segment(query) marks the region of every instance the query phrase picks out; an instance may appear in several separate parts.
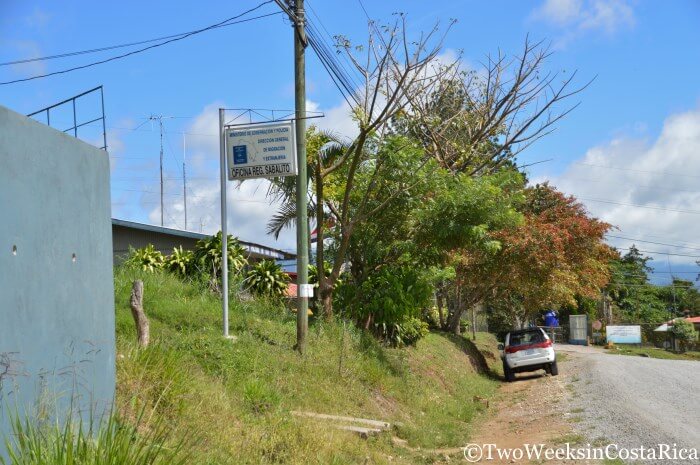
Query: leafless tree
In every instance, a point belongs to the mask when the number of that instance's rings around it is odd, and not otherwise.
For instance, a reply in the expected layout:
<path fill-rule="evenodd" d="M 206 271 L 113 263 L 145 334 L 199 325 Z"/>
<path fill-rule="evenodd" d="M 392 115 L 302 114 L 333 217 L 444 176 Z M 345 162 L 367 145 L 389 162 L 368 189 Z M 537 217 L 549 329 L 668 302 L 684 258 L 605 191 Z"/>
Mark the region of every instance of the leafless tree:
<path fill-rule="evenodd" d="M 446 169 L 471 175 L 487 174 L 507 163 L 536 141 L 554 131 L 558 122 L 579 105 L 570 99 L 585 89 L 592 81 L 580 86 L 575 85 L 576 73 L 546 71 L 545 66 L 553 51 L 543 41 L 533 42 L 527 36 L 521 53 L 510 57 L 499 51 L 495 57 L 488 55 L 480 70 L 467 70 L 450 67 L 433 92 L 424 93 L 417 89 L 408 93 L 414 113 L 409 128 L 423 143 L 427 151 Z"/>
<path fill-rule="evenodd" d="M 316 215 L 319 250 L 318 265 L 319 295 L 326 315 L 332 315 L 332 298 L 333 288 L 340 275 L 355 225 L 381 212 L 400 193 L 413 188 L 409 179 L 394 187 L 392 193 L 383 193 L 382 201 L 369 207 L 368 200 L 378 195 L 379 181 L 384 172 L 382 160 L 374 157 L 368 164 L 373 152 L 368 146 L 374 136 L 384 134 L 391 129 L 392 121 L 401 113 L 414 113 L 409 92 L 431 93 L 456 64 L 439 67 L 434 66 L 445 36 L 450 27 L 441 32 L 437 26 L 416 41 L 411 41 L 406 34 L 406 21 L 404 15 L 398 15 L 398 19 L 391 25 L 380 27 L 373 22 L 369 22 L 369 38 L 366 46 L 357 47 L 344 37 L 338 37 L 338 47 L 348 58 L 363 80 L 352 99 L 356 104 L 351 112 L 357 123 L 358 133 L 354 139 L 345 143 L 333 142 L 317 157 L 315 172 Z M 334 251 L 333 266 L 330 274 L 326 274 L 323 265 L 324 216 L 326 211 L 332 218 L 338 231 L 338 244 Z M 341 195 L 333 199 L 323 197 L 323 185 L 326 178 L 341 168 L 345 179 Z M 362 192 L 357 192 L 356 176 L 361 167 L 370 168 L 369 182 L 361 187 Z M 350 205 L 353 198 L 360 198 L 359 202 Z"/>

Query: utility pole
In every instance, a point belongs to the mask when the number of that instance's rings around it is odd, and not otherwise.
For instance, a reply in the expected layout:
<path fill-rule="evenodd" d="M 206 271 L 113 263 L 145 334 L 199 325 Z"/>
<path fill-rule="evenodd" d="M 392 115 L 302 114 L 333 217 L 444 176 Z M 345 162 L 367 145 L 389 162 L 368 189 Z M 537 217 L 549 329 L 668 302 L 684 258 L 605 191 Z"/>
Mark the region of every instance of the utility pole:
<path fill-rule="evenodd" d="M 159 123 L 160 135 L 160 214 L 161 220 L 160 224 L 162 228 L 164 225 L 164 193 L 163 170 L 163 153 L 164 155 L 163 146 L 163 124 L 162 122 L 163 116 L 161 115 L 158 116 L 152 115 L 148 119 L 152 121 L 157 119 Z"/>
<path fill-rule="evenodd" d="M 297 340 L 296 348 L 302 354 L 305 348 L 308 325 L 308 297 L 307 293 L 308 275 L 308 256 L 309 248 L 308 244 L 307 191 L 307 167 L 305 134 L 306 130 L 305 50 L 306 45 L 304 0 L 293 0 L 294 14 L 292 20 L 294 24 L 294 46 L 295 96 L 297 160 L 298 172 L 296 188 L 297 217 L 296 221 L 297 233 Z"/>
<path fill-rule="evenodd" d="M 187 189 L 186 180 L 186 137 L 183 131 L 183 163 L 182 167 L 183 177 L 183 187 L 184 209 L 184 216 L 185 230 L 187 230 L 187 197 L 186 193 Z"/>

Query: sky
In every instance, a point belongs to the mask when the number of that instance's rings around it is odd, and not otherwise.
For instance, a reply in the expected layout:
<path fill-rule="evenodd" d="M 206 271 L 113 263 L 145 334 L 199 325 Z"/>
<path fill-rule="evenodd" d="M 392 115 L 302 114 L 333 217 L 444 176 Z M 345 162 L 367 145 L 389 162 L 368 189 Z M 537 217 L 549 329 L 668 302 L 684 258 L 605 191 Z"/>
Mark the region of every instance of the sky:
<path fill-rule="evenodd" d="M 465 67 L 478 70 L 489 53 L 518 54 L 526 37 L 547 42 L 553 53 L 544 67 L 567 77 L 575 71 L 578 85 L 594 80 L 573 102 L 580 105 L 557 125 L 556 131 L 519 154 L 518 164 L 538 163 L 527 169 L 532 183 L 547 181 L 582 200 L 591 214 L 616 226 L 608 241 L 623 251 L 633 243 L 653 258 L 654 282 L 665 283 L 672 275 L 694 280 L 698 269 L 694 262 L 700 258 L 700 44 L 700 1 L 587 0 L 483 1 L 446 0 L 412 1 L 305 0 L 311 22 L 330 39 L 339 33 L 361 44 L 368 34 L 367 15 L 380 23 L 392 21 L 399 10 L 407 15 L 409 33 L 414 37 L 438 24 L 444 29 L 452 17 L 457 20 L 444 41 L 443 56 L 462 56 Z M 210 232 L 220 229 L 218 163 L 217 108 L 293 109 L 294 101 L 292 28 L 282 13 L 201 33 L 142 53 L 87 68 L 34 80 L 0 85 L 0 104 L 25 115 L 98 86 L 103 86 L 108 145 L 111 163 L 112 215 L 117 218 L 160 225 L 159 160 L 161 141 L 158 116 L 162 116 L 165 190 L 164 226 L 185 229 L 182 163 L 187 171 L 187 230 Z M 238 15 L 259 5 L 262 0 L 212 1 L 196 4 L 181 1 L 119 2 L 0 0 L 0 62 L 4 63 L 140 41 L 200 29 Z M 229 185 L 229 230 L 242 239 L 288 250 L 295 249 L 294 230 L 285 230 L 278 240 L 266 234 L 266 223 L 277 207 L 266 200 L 267 184 L 262 180 Z M 348 135 L 353 127 L 342 97 L 310 48 L 307 54 L 307 108 L 325 113 L 316 124 Z M 96 62 L 154 44 L 149 44 L 41 61 L 0 66 L 0 82 L 12 81 Z M 77 103 L 78 122 L 96 118 L 101 111 L 97 95 L 88 95 Z M 64 129 L 72 126 L 72 108 L 53 111 L 51 125 Z M 101 127 L 97 123 L 81 128 L 79 138 L 101 146 Z M 279 12 L 278 7 L 270 1 L 241 19 Z"/>

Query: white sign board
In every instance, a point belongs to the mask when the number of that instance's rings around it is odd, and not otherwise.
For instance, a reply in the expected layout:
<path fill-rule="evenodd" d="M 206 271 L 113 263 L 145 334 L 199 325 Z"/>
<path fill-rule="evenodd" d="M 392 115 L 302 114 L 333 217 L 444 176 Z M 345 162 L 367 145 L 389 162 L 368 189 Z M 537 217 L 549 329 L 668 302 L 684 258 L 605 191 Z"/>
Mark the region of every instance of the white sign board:
<path fill-rule="evenodd" d="M 255 178 L 267 178 L 287 176 L 293 176 L 297 174 L 296 158 L 296 149 L 294 137 L 294 127 L 291 121 L 286 122 L 249 125 L 226 129 L 226 141 L 228 176 L 228 180 L 241 180 Z"/>
<path fill-rule="evenodd" d="M 607 342 L 619 343 L 640 344 L 641 342 L 641 326 L 635 325 L 628 326 L 606 326 L 606 334 Z"/>

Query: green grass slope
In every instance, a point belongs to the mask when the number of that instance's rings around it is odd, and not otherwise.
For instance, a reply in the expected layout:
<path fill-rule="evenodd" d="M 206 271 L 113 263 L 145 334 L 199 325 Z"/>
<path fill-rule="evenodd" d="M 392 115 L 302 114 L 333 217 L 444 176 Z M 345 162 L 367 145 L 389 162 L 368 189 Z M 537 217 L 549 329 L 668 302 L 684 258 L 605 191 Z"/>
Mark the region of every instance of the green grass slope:
<path fill-rule="evenodd" d="M 495 350 L 496 340 L 480 334 L 478 349 L 465 339 L 434 333 L 421 340 L 415 348 L 387 349 L 347 323 L 311 321 L 306 355 L 301 356 L 292 349 L 295 339 L 295 314 L 264 301 L 243 302 L 232 297 L 230 313 L 233 341 L 222 339 L 220 302 L 212 294 L 167 274 L 152 274 L 117 268 L 115 278 L 118 357 L 118 407 L 123 416 L 134 418 L 146 408 L 148 415 L 171 426 L 174 438 L 187 440 L 192 464 L 282 463 L 286 464 L 409 463 L 432 463 L 443 458 L 425 450 L 466 445 L 476 423 L 485 415 L 483 403 L 474 401 L 474 396 L 491 397 L 499 383 L 488 376 L 493 364 L 488 352 Z M 292 409 L 389 421 L 395 426 L 392 431 L 366 440 L 332 428 L 328 424 L 292 416 Z M 144 307 L 151 324 L 151 347 L 137 349 L 135 329 L 128 305 L 132 279 L 144 280 Z M 405 447 L 392 444 L 391 435 L 407 441 Z"/>

